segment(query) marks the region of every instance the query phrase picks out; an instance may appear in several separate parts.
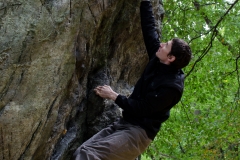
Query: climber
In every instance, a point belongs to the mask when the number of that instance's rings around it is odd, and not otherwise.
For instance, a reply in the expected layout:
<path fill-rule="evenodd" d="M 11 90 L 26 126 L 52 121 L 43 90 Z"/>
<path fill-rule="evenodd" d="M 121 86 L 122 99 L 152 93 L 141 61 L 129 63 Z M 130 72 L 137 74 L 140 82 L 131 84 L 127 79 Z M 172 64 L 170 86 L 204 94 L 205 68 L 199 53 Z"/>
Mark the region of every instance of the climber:
<path fill-rule="evenodd" d="M 149 61 L 142 75 L 136 84 L 132 94 L 128 97 L 119 94 L 112 90 L 110 86 L 105 85 L 96 87 L 94 90 L 96 94 L 103 98 L 110 99 L 114 101 L 119 107 L 123 109 L 122 116 L 120 119 L 101 131 L 85 142 L 75 151 L 73 158 L 77 160 L 133 160 L 146 150 L 149 145 L 154 139 L 160 129 L 162 123 L 168 119 L 170 115 L 170 109 L 179 102 L 183 93 L 184 81 L 184 74 L 181 69 L 188 65 L 192 54 L 189 45 L 181 39 L 175 38 L 165 43 L 160 43 L 158 34 L 157 34 L 155 26 L 155 20 L 152 11 L 152 6 L 150 0 L 142 0 L 140 8 L 141 16 L 141 23 L 143 36 L 147 52 L 149 57 Z"/>

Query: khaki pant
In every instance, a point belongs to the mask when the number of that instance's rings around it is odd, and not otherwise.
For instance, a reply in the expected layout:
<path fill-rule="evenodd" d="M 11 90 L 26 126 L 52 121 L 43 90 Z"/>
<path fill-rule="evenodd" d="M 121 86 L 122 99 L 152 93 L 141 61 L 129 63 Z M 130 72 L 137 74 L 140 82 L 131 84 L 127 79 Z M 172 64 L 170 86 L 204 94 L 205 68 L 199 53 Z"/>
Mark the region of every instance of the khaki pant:
<path fill-rule="evenodd" d="M 73 158 L 76 160 L 133 160 L 138 157 L 141 153 L 145 151 L 152 140 L 147 137 L 145 130 L 137 126 L 132 125 L 128 123 L 122 119 L 121 119 L 108 127 L 102 130 L 81 145 L 75 152 Z"/>

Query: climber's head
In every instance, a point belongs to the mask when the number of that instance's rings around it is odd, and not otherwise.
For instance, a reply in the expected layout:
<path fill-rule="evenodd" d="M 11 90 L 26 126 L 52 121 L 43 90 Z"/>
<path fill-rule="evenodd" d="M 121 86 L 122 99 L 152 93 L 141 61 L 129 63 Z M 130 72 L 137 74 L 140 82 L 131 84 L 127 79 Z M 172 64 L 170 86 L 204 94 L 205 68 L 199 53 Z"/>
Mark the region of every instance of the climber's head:
<path fill-rule="evenodd" d="M 160 60 L 160 62 L 168 65 L 172 65 L 179 69 L 183 68 L 188 65 L 191 59 L 192 55 L 191 50 L 189 46 L 186 42 L 181 39 L 177 38 L 175 38 L 165 43 L 161 43 L 159 49 L 156 53 L 156 55 Z"/>

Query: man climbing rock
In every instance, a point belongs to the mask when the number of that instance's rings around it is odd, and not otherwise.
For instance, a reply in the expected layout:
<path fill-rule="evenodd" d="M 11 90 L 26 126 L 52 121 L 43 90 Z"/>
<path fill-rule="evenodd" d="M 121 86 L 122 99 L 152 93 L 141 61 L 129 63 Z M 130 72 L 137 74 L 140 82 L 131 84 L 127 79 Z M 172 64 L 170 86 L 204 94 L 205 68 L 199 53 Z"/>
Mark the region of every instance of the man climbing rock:
<path fill-rule="evenodd" d="M 147 52 L 149 57 L 149 61 L 142 75 L 136 84 L 133 92 L 128 98 L 113 91 L 110 86 L 105 85 L 96 87 L 94 91 L 101 97 L 113 100 L 117 105 L 123 109 L 123 117 L 116 122 L 99 132 L 80 146 L 75 152 L 73 157 L 77 160 L 133 160 L 141 154 L 149 145 L 155 137 L 160 129 L 162 123 L 168 119 L 170 115 L 170 109 L 179 102 L 183 93 L 184 83 L 184 74 L 182 68 L 188 65 L 192 54 L 189 45 L 181 39 L 175 38 L 165 43 L 160 43 L 158 34 L 157 34 L 155 26 L 155 20 L 152 11 L 151 1 L 143 0 L 140 7 L 142 31 Z"/>

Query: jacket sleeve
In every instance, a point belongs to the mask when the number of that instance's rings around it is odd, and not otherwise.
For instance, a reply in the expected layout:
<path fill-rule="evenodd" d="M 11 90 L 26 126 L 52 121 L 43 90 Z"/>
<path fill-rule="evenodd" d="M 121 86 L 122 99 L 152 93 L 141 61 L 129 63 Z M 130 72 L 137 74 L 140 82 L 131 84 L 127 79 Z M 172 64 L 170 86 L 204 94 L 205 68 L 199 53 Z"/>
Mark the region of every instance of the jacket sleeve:
<path fill-rule="evenodd" d="M 156 112 L 168 110 L 170 109 L 169 106 L 175 105 L 179 100 L 181 96 L 180 95 L 175 89 L 171 88 L 162 88 L 160 93 L 157 93 L 156 91 L 148 93 L 146 97 L 143 99 L 138 100 L 134 99 L 128 98 L 127 97 L 122 95 L 118 95 L 117 99 L 115 101 L 116 104 L 125 111 L 129 113 L 131 113 L 137 116 L 137 117 L 146 116 L 150 116 L 154 113 Z"/>
<path fill-rule="evenodd" d="M 155 19 L 153 15 L 151 2 L 147 1 L 142 1 L 141 4 L 140 8 L 141 18 L 141 23 L 143 36 L 146 48 L 148 53 L 149 58 L 150 60 L 152 56 L 155 55 L 155 54 L 159 48 L 160 44 L 159 36 L 157 33 L 155 23 Z"/>

